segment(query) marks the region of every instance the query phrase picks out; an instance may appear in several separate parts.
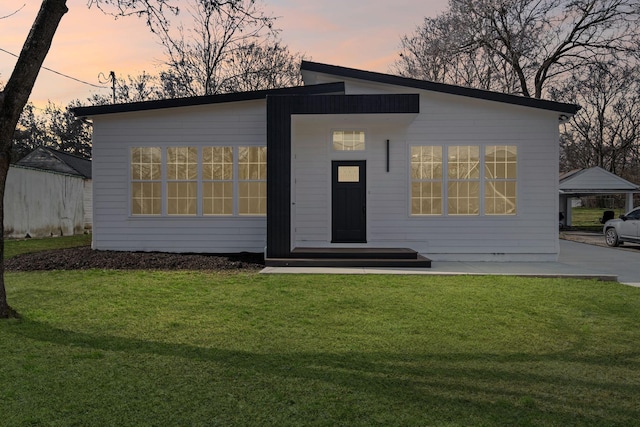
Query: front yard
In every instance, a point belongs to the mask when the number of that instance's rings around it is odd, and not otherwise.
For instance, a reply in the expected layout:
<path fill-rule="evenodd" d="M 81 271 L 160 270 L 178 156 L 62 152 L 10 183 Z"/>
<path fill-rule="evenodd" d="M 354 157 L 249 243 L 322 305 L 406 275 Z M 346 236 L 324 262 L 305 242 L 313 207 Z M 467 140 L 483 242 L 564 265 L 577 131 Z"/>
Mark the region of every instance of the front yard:
<path fill-rule="evenodd" d="M 183 426 L 417 425 L 633 425 L 640 416 L 640 289 L 605 282 L 501 277 L 467 277 L 260 275 L 254 272 L 123 271 L 95 270 L 12 273 L 6 275 L 10 303 L 24 316 L 21 320 L 0 321 L 0 425 Z"/>

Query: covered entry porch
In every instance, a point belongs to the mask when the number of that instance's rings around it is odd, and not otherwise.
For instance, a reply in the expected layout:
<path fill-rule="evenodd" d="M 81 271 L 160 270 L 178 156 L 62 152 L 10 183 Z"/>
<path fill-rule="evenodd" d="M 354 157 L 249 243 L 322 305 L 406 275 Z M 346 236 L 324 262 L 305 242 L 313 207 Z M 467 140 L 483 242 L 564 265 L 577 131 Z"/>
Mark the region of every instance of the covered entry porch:
<path fill-rule="evenodd" d="M 267 98 L 268 133 L 267 226 L 266 264 L 274 266 L 349 266 L 430 267 L 430 262 L 413 249 L 409 249 L 406 240 L 380 238 L 382 234 L 394 233 L 387 225 L 389 212 L 399 208 L 406 214 L 405 197 L 399 206 L 386 205 L 388 196 L 400 190 L 406 192 L 406 128 L 419 112 L 419 96 L 414 94 L 393 95 L 331 95 L 295 97 L 280 96 Z M 335 149 L 335 133 L 340 134 L 340 142 L 347 144 L 363 144 L 342 149 Z"/>

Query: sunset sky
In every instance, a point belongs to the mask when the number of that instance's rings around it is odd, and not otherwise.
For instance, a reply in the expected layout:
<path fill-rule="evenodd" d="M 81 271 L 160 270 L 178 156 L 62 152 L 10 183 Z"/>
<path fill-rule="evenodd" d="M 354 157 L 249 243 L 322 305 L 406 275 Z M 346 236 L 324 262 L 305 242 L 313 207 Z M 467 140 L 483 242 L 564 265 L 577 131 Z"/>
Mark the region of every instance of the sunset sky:
<path fill-rule="evenodd" d="M 281 38 L 292 52 L 301 52 L 314 61 L 387 73 L 398 54 L 401 36 L 411 33 L 422 21 L 425 16 L 434 16 L 446 8 L 447 0 L 399 0 L 391 1 L 369 0 L 263 0 L 263 9 L 278 18 L 275 26 L 281 30 Z M 143 21 L 133 17 L 115 19 L 87 6 L 87 0 L 67 0 L 69 11 L 63 18 L 45 63 L 45 67 L 101 87 L 98 77 L 100 73 L 107 75 L 112 69 L 118 76 L 137 75 L 144 71 L 155 75 L 162 58 L 162 49 Z M 0 81 L 7 81 L 17 59 L 6 52 L 19 53 L 41 3 L 37 0 L 2 0 L 0 7 L 0 31 Z M 95 92 L 110 94 L 107 85 L 102 89 L 74 81 L 42 69 L 30 99 L 37 105 L 45 105 L 48 99 L 62 106 L 74 99 L 85 100 Z"/>

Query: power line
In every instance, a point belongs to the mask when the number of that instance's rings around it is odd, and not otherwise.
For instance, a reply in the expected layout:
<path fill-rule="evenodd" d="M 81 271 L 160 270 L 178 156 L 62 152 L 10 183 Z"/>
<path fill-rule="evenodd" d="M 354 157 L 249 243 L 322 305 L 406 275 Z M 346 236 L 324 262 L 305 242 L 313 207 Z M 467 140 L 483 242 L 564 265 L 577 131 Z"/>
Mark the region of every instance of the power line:
<path fill-rule="evenodd" d="M 106 86 L 102 86 L 90 83 L 79 79 L 60 72 L 44 66 L 41 67 L 41 68 L 48 71 L 66 78 L 83 84 L 91 86 L 96 88 L 103 89 L 107 88 Z M 19 56 L 0 47 L 0 51 L 4 52 L 8 54 L 17 58 L 19 57 Z"/>

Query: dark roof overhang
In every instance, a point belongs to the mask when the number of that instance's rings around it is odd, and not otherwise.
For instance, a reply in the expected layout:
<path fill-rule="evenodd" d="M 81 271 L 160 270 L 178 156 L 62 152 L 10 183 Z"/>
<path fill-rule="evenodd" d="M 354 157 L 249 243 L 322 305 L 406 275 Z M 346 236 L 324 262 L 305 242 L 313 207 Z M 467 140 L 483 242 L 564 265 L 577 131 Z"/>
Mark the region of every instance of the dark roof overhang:
<path fill-rule="evenodd" d="M 327 94 L 344 94 L 345 88 L 343 81 L 334 83 L 273 89 L 202 96 L 170 99 L 106 105 L 81 107 L 73 108 L 72 111 L 76 117 L 92 117 L 98 115 L 155 110 L 180 107 L 196 106 L 263 99 L 270 95 L 304 95 Z"/>
<path fill-rule="evenodd" d="M 373 82 L 419 89 L 467 97 L 535 108 L 558 112 L 564 115 L 574 115 L 581 107 L 577 105 L 508 94 L 472 88 L 403 77 L 387 74 L 306 61 L 302 61 L 301 70 L 304 70 L 346 78 L 369 81 Z M 569 118 L 564 116 L 563 120 Z"/>

